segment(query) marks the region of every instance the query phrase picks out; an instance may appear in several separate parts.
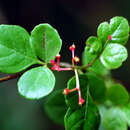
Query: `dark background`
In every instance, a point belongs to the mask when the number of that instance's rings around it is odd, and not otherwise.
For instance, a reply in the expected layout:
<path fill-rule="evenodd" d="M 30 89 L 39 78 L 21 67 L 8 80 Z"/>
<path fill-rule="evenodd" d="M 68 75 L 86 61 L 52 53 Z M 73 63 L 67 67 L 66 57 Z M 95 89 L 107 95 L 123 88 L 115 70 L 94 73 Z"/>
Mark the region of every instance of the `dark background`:
<path fill-rule="evenodd" d="M 37 1 L 29 0 L 0 0 L 0 24 L 12 24 L 19 25 L 25 28 L 30 32 L 33 28 L 35 26 L 41 23 L 48 23 L 57 29 L 63 41 L 62 52 L 61 50 L 62 60 L 65 61 L 70 62 L 71 60 L 70 56 L 69 47 L 73 42 L 76 44 L 77 49 L 76 53 L 80 58 L 85 45 L 85 41 L 88 37 L 92 35 L 96 35 L 96 31 L 99 24 L 100 23 L 106 20 L 108 20 L 114 16 L 121 16 L 126 17 L 130 22 L 130 0 L 121 0 L 123 1 L 115 0 L 111 0 L 107 1 L 103 0 L 98 1 L 96 0 L 46 0 L 48 1 L 42 0 L 35 0 Z M 53 130 L 51 129 L 63 130 L 63 128 L 54 124 L 46 115 L 43 108 L 44 99 L 37 101 L 29 101 L 20 97 L 17 91 L 16 79 L 8 82 L 2 83 L 0 85 L 0 130 Z M 130 73 L 130 56 L 120 69 L 113 71 L 113 75 L 116 79 L 121 80 L 128 89 L 130 89 L 130 79 L 129 81 Z M 55 87 L 64 87 L 65 89 L 66 82 L 72 74 L 65 73 L 59 74 L 61 73 L 56 73 L 57 82 Z M 130 42 L 128 42 L 127 47 L 130 53 Z M 1 78 L 3 75 L 1 73 Z"/>

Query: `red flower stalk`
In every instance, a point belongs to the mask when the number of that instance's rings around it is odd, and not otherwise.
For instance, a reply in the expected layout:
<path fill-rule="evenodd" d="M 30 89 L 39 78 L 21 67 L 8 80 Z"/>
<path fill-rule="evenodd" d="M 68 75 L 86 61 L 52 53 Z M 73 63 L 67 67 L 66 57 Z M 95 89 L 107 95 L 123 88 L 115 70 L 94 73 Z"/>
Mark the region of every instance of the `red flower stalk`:
<path fill-rule="evenodd" d="M 59 72 L 60 69 L 60 57 L 61 57 L 59 53 L 56 57 L 57 61 L 57 66 Z"/>
<path fill-rule="evenodd" d="M 63 92 L 64 95 L 67 95 L 72 92 L 77 91 L 77 88 L 72 89 L 70 90 L 67 88 L 65 88 Z"/>

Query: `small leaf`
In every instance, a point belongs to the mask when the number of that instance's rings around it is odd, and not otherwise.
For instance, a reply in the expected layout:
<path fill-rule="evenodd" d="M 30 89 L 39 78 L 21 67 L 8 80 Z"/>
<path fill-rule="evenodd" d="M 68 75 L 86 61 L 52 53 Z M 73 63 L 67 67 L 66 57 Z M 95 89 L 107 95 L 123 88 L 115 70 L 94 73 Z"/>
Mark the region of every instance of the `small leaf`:
<path fill-rule="evenodd" d="M 82 61 L 84 65 L 87 64 L 91 63 L 93 59 L 95 59 L 97 55 L 98 54 L 94 54 L 90 53 L 89 49 L 90 49 L 87 45 L 85 48 L 85 52 L 84 50 L 82 58 L 83 60 Z"/>
<path fill-rule="evenodd" d="M 88 45 L 89 51 L 90 53 L 97 54 L 101 51 L 102 47 L 102 45 L 100 41 L 99 39 L 98 41 L 98 38 L 94 36 L 91 36 L 91 38 L 90 36 L 86 42 L 87 47 Z"/>
<path fill-rule="evenodd" d="M 53 89 L 55 84 L 55 78 L 53 74 L 50 69 L 49 69 L 46 67 L 36 67 L 38 68 L 34 68 L 24 73 L 20 78 L 18 82 L 18 90 L 21 95 L 28 99 L 39 99 L 47 95 L 52 92 Z"/>
<path fill-rule="evenodd" d="M 59 124 L 64 125 L 64 116 L 66 113 L 67 108 L 65 102 L 64 95 L 62 94 L 63 90 L 59 90 L 54 92 L 47 98 L 47 100 L 44 106 L 46 112 L 51 119 L 55 121 L 54 122 L 58 123 Z"/>
<path fill-rule="evenodd" d="M 104 22 L 99 25 L 98 29 L 97 34 L 99 38 L 102 42 L 104 45 L 107 40 L 109 35 L 111 36 L 112 40 L 109 41 L 112 43 L 118 43 L 124 45 L 125 45 L 128 40 L 129 34 L 129 25 L 127 19 L 126 19 L 122 17 L 116 16 L 118 17 L 114 17 L 110 20 L 110 24 L 107 23 L 109 22 Z"/>
<path fill-rule="evenodd" d="M 130 103 L 125 105 L 124 105 L 122 109 L 123 113 L 124 111 L 125 117 L 125 118 L 130 128 Z"/>
<path fill-rule="evenodd" d="M 129 96 L 129 95 L 126 89 L 120 84 L 114 84 L 108 88 L 107 95 L 108 99 L 112 101 L 113 103 L 118 104 L 124 104 L 128 102 Z"/>
<path fill-rule="evenodd" d="M 112 43 L 110 44 L 108 44 L 105 48 L 101 56 L 100 55 L 100 59 L 102 63 L 106 68 L 111 69 L 115 69 L 121 66 L 123 61 L 124 61 L 126 60 L 128 55 L 127 52 L 126 48 L 123 46 L 119 44 L 114 43 L 114 44 Z"/>
<path fill-rule="evenodd" d="M 81 107 L 75 109 L 69 108 L 65 116 L 65 126 L 66 130 L 97 130 L 99 126 L 100 120 L 100 118 L 98 110 L 95 104 L 94 105 L 90 95 L 89 96 L 87 91 L 86 95 L 88 96 L 86 102 L 86 104 L 85 104 Z"/>
<path fill-rule="evenodd" d="M 104 101 L 106 97 L 106 87 L 104 82 L 103 79 L 102 79 L 94 73 L 90 72 L 87 73 L 87 74 L 89 82 L 90 89 L 89 87 L 90 93 L 91 95 L 94 100 L 100 102 Z"/>
<path fill-rule="evenodd" d="M 110 33 L 109 29 L 110 31 L 108 22 L 104 22 L 102 23 L 98 26 L 97 33 L 98 36 L 102 43 L 103 44 L 105 44 L 107 39 L 108 39 L 108 35 L 110 35 Z"/>
<path fill-rule="evenodd" d="M 40 24 L 38 25 L 32 30 L 31 35 L 31 42 L 35 49 L 37 56 L 38 56 L 46 62 L 50 62 L 50 60 L 55 58 L 55 57 L 60 51 L 62 44 L 62 42 L 58 33 L 53 27 L 48 24 Z"/>
<path fill-rule="evenodd" d="M 106 112 L 104 115 L 103 120 L 103 125 L 105 129 L 106 130 L 127 130 L 127 124 L 125 120 L 124 113 L 118 108 L 112 108 L 107 111 Z"/>
<path fill-rule="evenodd" d="M 10 25 L 0 25 L 0 71 L 6 73 L 16 73 L 26 69 L 27 68 L 32 65 L 38 63 L 38 59 L 37 59 L 29 41 L 29 36 L 28 32 L 21 27 L 20 26 Z"/>

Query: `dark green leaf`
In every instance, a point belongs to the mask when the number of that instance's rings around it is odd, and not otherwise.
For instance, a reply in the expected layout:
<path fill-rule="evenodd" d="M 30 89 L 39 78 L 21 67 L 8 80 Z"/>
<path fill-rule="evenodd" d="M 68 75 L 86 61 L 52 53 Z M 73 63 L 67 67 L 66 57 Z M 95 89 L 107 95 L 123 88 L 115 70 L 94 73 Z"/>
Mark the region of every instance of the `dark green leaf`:
<path fill-rule="evenodd" d="M 65 96 L 67 106 L 73 109 L 80 108 L 80 106 L 78 104 L 78 92 L 76 91 L 72 93 L 70 93 L 70 94 Z M 87 89 L 88 83 L 88 79 L 86 75 L 79 75 L 80 89 L 81 87 L 82 98 L 86 100 Z M 76 87 L 76 83 L 75 76 L 73 77 L 68 81 L 67 86 L 68 89 L 72 89 Z"/>
<path fill-rule="evenodd" d="M 97 37 L 91 36 L 91 38 L 90 36 L 86 42 L 87 47 L 88 45 L 89 51 L 90 53 L 97 54 L 101 51 L 102 47 L 102 45 L 100 41 Z"/>
<path fill-rule="evenodd" d="M 66 130 L 97 130 L 99 126 L 100 120 L 100 118 L 98 110 L 95 104 L 94 105 L 90 95 L 86 94 L 88 95 L 87 99 L 86 104 L 83 105 L 83 106 L 76 109 L 69 108 L 65 116 L 65 126 Z"/>
<path fill-rule="evenodd" d="M 108 37 L 108 35 L 111 35 L 112 38 L 111 43 L 118 43 L 124 45 L 125 45 L 128 40 L 129 34 L 129 26 L 128 22 L 125 18 L 117 16 L 118 17 L 115 17 L 110 20 L 110 24 L 109 24 L 106 22 L 104 22 L 99 25 L 97 33 L 99 38 L 102 42 L 103 44 L 107 41 Z"/>
<path fill-rule="evenodd" d="M 118 104 L 124 104 L 128 102 L 129 96 L 129 95 L 126 89 L 120 84 L 114 84 L 108 88 L 107 95 L 108 99 L 112 101 L 113 103 Z"/>
<path fill-rule="evenodd" d="M 41 25 L 38 25 L 32 30 L 31 35 L 31 42 L 35 49 L 37 56 L 38 56 L 46 62 L 50 62 L 50 60 L 55 58 L 55 57 L 60 51 L 62 44 L 62 42 L 58 33 L 53 27 L 48 24 L 39 24 Z"/>
<path fill-rule="evenodd" d="M 86 107 L 84 106 L 75 110 L 72 110 L 70 107 L 68 110 L 65 117 L 65 126 L 66 130 L 94 130 L 98 129 L 100 121 L 100 117 L 96 106 L 95 105 L 90 103 L 91 104 L 87 103 L 90 104 Z"/>
<path fill-rule="evenodd" d="M 92 97 L 95 101 L 101 102 L 105 100 L 106 94 L 106 87 L 104 82 L 103 79 L 102 79 L 94 73 L 90 72 L 88 73 L 87 74 L 89 82 L 90 90 L 89 88 L 90 92 L 90 93 Z"/>
<path fill-rule="evenodd" d="M 106 112 L 104 115 L 103 121 L 103 125 L 105 129 L 106 130 L 127 130 L 127 124 L 125 120 L 124 113 L 118 108 L 112 108 L 107 111 Z"/>
<path fill-rule="evenodd" d="M 14 73 L 19 72 L 26 69 L 28 67 L 39 62 L 35 55 L 35 54 L 30 44 L 29 40 L 29 36 L 28 32 L 21 27 L 20 26 L 10 25 L 0 25 L 0 71 L 6 73 Z"/>
<path fill-rule="evenodd" d="M 53 74 L 50 69 L 49 69 L 46 67 L 36 67 L 38 68 L 34 68 L 24 73 L 20 78 L 18 82 L 18 90 L 21 95 L 28 99 L 39 99 L 47 95 L 52 92 L 53 89 L 55 84 L 55 78 Z"/>
<path fill-rule="evenodd" d="M 55 121 L 54 122 L 58 123 L 59 124 L 64 125 L 64 115 L 66 114 L 67 108 L 65 102 L 64 95 L 62 94 L 63 90 L 59 90 L 54 92 L 47 98 L 47 100 L 44 106 L 46 112 L 51 119 Z"/>
<path fill-rule="evenodd" d="M 127 52 L 126 48 L 123 46 L 119 44 L 113 43 L 115 44 L 110 43 L 112 44 L 108 44 L 105 48 L 101 56 L 100 55 L 100 59 L 102 63 L 106 68 L 111 69 L 115 69 L 121 66 L 123 61 L 124 61 L 126 60 L 128 55 Z"/>
<path fill-rule="evenodd" d="M 66 102 L 69 107 L 69 108 L 66 114 L 65 119 L 65 126 L 66 130 L 94 130 L 98 129 L 100 121 L 100 118 L 98 110 L 96 106 L 93 102 L 91 97 L 89 93 L 88 86 L 88 80 L 86 75 L 79 75 L 80 87 L 82 96 L 85 100 L 85 104 L 84 104 L 81 106 L 78 105 L 78 94 L 75 92 L 72 93 L 66 96 Z M 71 78 L 68 83 L 68 88 L 71 89 L 76 87 L 75 81 L 75 77 Z"/>

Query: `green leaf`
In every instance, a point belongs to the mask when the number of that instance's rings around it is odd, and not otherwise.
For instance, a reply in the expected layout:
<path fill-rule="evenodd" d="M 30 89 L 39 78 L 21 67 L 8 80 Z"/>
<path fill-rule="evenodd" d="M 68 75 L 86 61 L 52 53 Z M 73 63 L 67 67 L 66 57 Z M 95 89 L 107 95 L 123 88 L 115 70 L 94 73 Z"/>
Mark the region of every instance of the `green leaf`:
<path fill-rule="evenodd" d="M 98 36 L 102 43 L 102 44 L 106 44 L 105 43 L 108 38 L 108 35 L 110 35 L 109 26 L 108 22 L 104 22 L 102 23 L 98 26 L 97 33 Z"/>
<path fill-rule="evenodd" d="M 119 44 L 114 43 L 114 44 L 112 43 L 110 44 L 108 44 L 105 48 L 101 56 L 100 55 L 100 59 L 102 63 L 106 68 L 111 69 L 115 69 L 121 66 L 123 61 L 124 61 L 126 60 L 128 55 L 127 52 L 126 48 L 123 46 Z"/>
<path fill-rule="evenodd" d="M 101 49 L 102 49 L 102 45 L 100 41 L 97 37 L 93 36 L 91 36 L 91 38 L 90 36 L 86 42 L 87 47 L 88 46 L 90 54 L 91 53 L 96 54 L 100 53 Z"/>
<path fill-rule="evenodd" d="M 84 52 L 83 51 L 82 61 L 84 65 L 87 64 L 91 63 L 93 59 L 95 59 L 97 55 L 98 54 L 94 54 L 90 53 L 89 49 L 90 50 L 91 49 L 87 46 L 86 45 Z"/>
<path fill-rule="evenodd" d="M 124 113 L 125 114 L 125 118 L 130 128 L 130 103 L 125 105 L 124 105 L 122 109 L 121 109 Z"/>
<path fill-rule="evenodd" d="M 106 87 L 104 82 L 103 79 L 102 79 L 94 73 L 90 72 L 87 73 L 87 74 L 89 82 L 90 90 L 89 88 L 90 92 L 90 93 L 92 97 L 95 101 L 101 102 L 105 100 L 106 96 Z"/>
<path fill-rule="evenodd" d="M 49 69 L 46 67 L 38 67 L 34 68 L 24 73 L 20 78 L 18 82 L 18 90 L 21 95 L 28 99 L 39 99 L 47 95 L 52 92 L 53 89 L 55 84 L 55 78 L 53 74 L 50 69 Z"/>
<path fill-rule="evenodd" d="M 127 130 L 127 124 L 125 120 L 124 114 L 120 109 L 115 107 L 114 109 L 114 107 L 110 109 L 104 114 L 103 123 L 103 125 L 105 129 L 106 130 Z"/>
<path fill-rule="evenodd" d="M 73 109 L 80 108 L 80 106 L 78 104 L 78 92 L 76 91 L 72 93 L 70 93 L 70 94 L 65 96 L 67 106 Z M 83 75 L 79 75 L 80 89 L 81 87 L 82 98 L 86 100 L 86 96 L 88 83 L 88 79 L 86 75 L 85 74 Z M 76 83 L 75 76 L 73 77 L 68 81 L 67 86 L 68 89 L 72 89 L 76 87 Z"/>
<path fill-rule="evenodd" d="M 0 71 L 6 73 L 16 73 L 21 71 L 24 70 L 30 66 L 39 62 L 35 55 L 34 51 L 33 50 L 29 41 L 29 36 L 28 32 L 21 27 L 20 26 L 10 25 L 0 25 Z"/>
<path fill-rule="evenodd" d="M 99 126 L 100 120 L 100 118 L 98 110 L 95 104 L 94 105 L 90 95 L 87 92 L 86 96 L 87 95 L 86 105 L 85 103 L 83 106 L 76 109 L 69 108 L 65 116 L 65 126 L 66 130 L 97 130 Z"/>
<path fill-rule="evenodd" d="M 112 40 L 109 41 L 112 43 L 118 43 L 124 45 L 125 45 L 128 40 L 129 34 L 129 25 L 127 19 L 126 19 L 122 17 L 116 16 L 117 17 L 112 17 L 114 18 L 110 19 L 110 24 L 107 23 L 109 22 L 104 22 L 99 25 L 98 29 L 97 34 L 99 38 L 102 42 L 104 44 L 105 44 L 108 38 L 108 35 L 111 35 L 112 39 Z"/>
<path fill-rule="evenodd" d="M 62 42 L 58 33 L 53 27 L 48 24 L 40 24 L 38 25 L 32 30 L 31 35 L 31 42 L 35 49 L 37 56 L 38 56 L 43 60 L 46 62 L 50 62 L 51 59 L 55 59 L 55 56 L 60 52 L 62 44 Z"/>
<path fill-rule="evenodd" d="M 64 125 L 64 116 L 66 113 L 67 108 L 65 102 L 64 95 L 62 93 L 63 90 L 59 90 L 54 92 L 47 98 L 47 100 L 44 106 L 46 112 L 51 119 L 55 122 L 59 124 Z"/>
<path fill-rule="evenodd" d="M 92 71 L 100 75 L 106 75 L 110 73 L 108 69 L 105 67 L 104 66 L 101 62 L 99 58 L 98 58 L 91 67 L 88 68 L 89 71 Z M 82 59 L 82 63 L 85 65 L 90 63 L 95 59 L 97 55 L 96 54 L 92 54 L 90 53 L 88 48 L 90 47 L 86 46 L 85 49 L 84 53 L 83 51 Z"/>
<path fill-rule="evenodd" d="M 123 104 L 127 103 L 129 99 L 129 95 L 126 89 L 120 84 L 114 84 L 108 88 L 107 95 L 108 99 L 112 101 L 113 103 L 118 104 Z"/>

